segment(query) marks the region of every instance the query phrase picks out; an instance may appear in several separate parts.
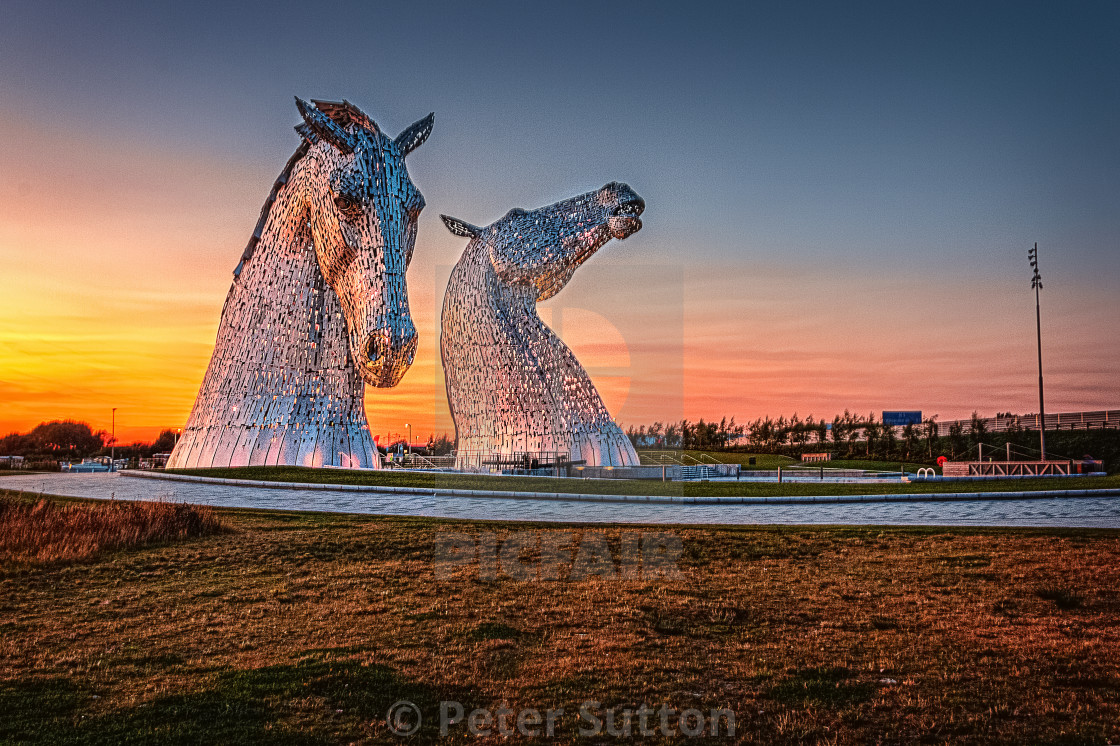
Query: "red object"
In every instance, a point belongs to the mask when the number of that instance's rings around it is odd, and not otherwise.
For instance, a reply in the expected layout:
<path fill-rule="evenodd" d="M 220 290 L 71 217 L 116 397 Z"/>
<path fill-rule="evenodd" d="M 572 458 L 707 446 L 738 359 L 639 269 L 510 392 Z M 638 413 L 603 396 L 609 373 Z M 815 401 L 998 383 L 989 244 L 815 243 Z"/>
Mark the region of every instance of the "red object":
<path fill-rule="evenodd" d="M 949 460 L 947 457 L 942 456 L 938 457 L 937 462 L 938 466 L 943 466 Z"/>

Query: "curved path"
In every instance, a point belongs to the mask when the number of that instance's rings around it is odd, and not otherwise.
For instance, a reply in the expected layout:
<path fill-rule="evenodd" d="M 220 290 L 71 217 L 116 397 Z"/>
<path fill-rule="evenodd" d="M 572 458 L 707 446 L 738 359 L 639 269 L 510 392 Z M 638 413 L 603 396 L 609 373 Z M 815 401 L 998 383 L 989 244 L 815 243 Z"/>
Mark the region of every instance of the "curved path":
<path fill-rule="evenodd" d="M 675 524 L 819 524 L 1080 527 L 1120 528 L 1120 498 L 1103 496 L 1033 498 L 973 499 L 884 501 L 836 502 L 832 496 L 810 504 L 799 502 L 734 503 L 684 502 L 690 498 L 668 498 L 674 502 L 622 501 L 612 495 L 610 501 L 563 498 L 542 499 L 487 493 L 473 495 L 433 494 L 433 490 L 380 491 L 320 485 L 244 486 L 210 482 L 126 477 L 119 473 L 75 474 L 58 473 L 0 477 L 0 488 L 82 497 L 128 499 L 165 499 L 228 507 L 440 517 L 464 519 Z"/>

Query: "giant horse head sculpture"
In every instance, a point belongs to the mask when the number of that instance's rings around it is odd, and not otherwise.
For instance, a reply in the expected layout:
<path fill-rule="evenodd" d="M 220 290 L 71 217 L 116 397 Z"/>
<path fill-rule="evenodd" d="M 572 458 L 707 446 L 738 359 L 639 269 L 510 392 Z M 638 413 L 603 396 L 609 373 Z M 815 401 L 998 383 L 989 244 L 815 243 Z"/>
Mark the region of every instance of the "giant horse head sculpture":
<path fill-rule="evenodd" d="M 503 218 L 484 228 L 477 227 L 455 218 L 440 216 L 451 232 L 482 244 L 498 278 L 508 285 L 530 285 L 536 288 L 536 301 L 546 300 L 561 290 L 572 277 L 576 269 L 612 238 L 624 239 L 641 229 L 640 215 L 646 204 L 628 185 L 613 182 L 598 190 L 530 211 L 520 208 L 511 209 Z"/>
<path fill-rule="evenodd" d="M 420 120 L 394 138 L 386 137 L 369 117 L 348 102 L 310 104 L 298 98 L 296 102 L 305 123 L 298 128 L 308 141 L 309 151 L 303 160 L 304 167 L 296 171 L 305 181 L 298 187 L 305 200 L 305 214 L 321 272 L 339 299 L 348 329 L 351 358 L 367 384 L 378 387 L 395 387 L 411 364 L 417 347 L 417 333 L 409 312 L 405 273 L 413 253 L 419 215 L 425 203 L 405 168 L 405 156 L 424 142 L 433 127 L 432 115 Z"/>
<path fill-rule="evenodd" d="M 274 184 L 239 264 L 223 309 L 213 354 L 186 427 L 167 465 L 174 467 L 211 467 L 253 465 L 320 465 L 377 467 L 380 462 L 364 411 L 365 386 L 395 386 L 412 363 L 418 339 L 409 309 L 405 273 L 413 251 L 423 198 L 408 176 L 404 158 L 427 139 L 434 120 L 430 114 L 394 138 L 386 136 L 368 116 L 348 102 L 297 101 L 303 121 L 297 128 L 303 141 Z"/>
<path fill-rule="evenodd" d="M 636 465 L 639 459 L 625 434 L 612 419 L 590 379 L 568 347 L 540 319 L 535 305 L 559 292 L 583 263 L 612 238 L 624 239 L 640 229 L 644 201 L 625 184 L 611 183 L 596 191 L 534 210 L 515 209 L 485 228 L 442 216 L 451 232 L 471 239 L 449 281 L 441 318 L 441 350 L 449 402 L 458 437 L 458 467 L 473 468 L 520 458 L 554 457 L 596 465 Z"/>

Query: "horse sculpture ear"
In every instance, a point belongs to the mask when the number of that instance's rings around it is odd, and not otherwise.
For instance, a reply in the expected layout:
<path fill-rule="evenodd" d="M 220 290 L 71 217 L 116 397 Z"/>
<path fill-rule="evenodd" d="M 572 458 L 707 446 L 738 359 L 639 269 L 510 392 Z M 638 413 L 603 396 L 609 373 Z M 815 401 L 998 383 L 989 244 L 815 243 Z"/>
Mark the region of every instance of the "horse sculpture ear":
<path fill-rule="evenodd" d="M 425 142 L 432 130 L 434 123 L 434 113 L 430 113 L 428 116 L 412 124 L 398 135 L 394 142 L 405 156 Z"/>
<path fill-rule="evenodd" d="M 351 135 L 320 110 L 297 96 L 295 98 L 297 107 L 312 133 L 331 144 L 343 153 L 349 154 L 354 151 L 355 143 Z"/>
<path fill-rule="evenodd" d="M 458 236 L 470 238 L 477 237 L 481 230 L 480 228 L 472 225 L 456 218 L 441 214 L 441 218 L 451 233 Z"/>

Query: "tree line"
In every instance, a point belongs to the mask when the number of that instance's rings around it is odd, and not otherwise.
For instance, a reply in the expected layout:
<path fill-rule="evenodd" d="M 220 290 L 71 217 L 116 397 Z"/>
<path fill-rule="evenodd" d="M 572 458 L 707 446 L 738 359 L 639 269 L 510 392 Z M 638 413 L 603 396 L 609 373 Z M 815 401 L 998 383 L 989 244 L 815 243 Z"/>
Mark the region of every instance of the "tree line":
<path fill-rule="evenodd" d="M 899 427 L 885 424 L 872 413 L 862 416 L 846 410 L 830 419 L 797 416 L 761 417 L 744 424 L 737 424 L 734 417 L 706 421 L 702 418 L 694 423 L 686 419 L 678 423 L 656 422 L 648 426 L 629 427 L 626 433 L 636 448 L 717 449 L 779 454 L 797 457 L 804 452 L 827 451 L 839 458 L 904 459 L 909 461 L 934 463 L 941 455 L 951 459 L 964 459 L 982 443 L 1001 447 L 1010 442 L 1014 448 L 1031 449 L 1037 444 L 1037 433 L 1026 431 L 1014 419 L 1005 433 L 991 434 L 984 420 L 974 411 L 969 424 L 953 423 L 945 436 L 940 436 L 936 414 L 919 423 Z"/>
<path fill-rule="evenodd" d="M 0 456 L 16 455 L 25 457 L 28 464 L 78 460 L 89 457 L 109 454 L 113 445 L 109 433 L 103 430 L 94 430 L 88 423 L 72 420 L 57 420 L 41 423 L 26 433 L 12 432 L 0 439 Z M 165 428 L 153 442 L 136 441 L 129 443 L 116 443 L 115 450 L 118 458 L 150 458 L 153 454 L 170 452 L 175 443 L 175 431 Z"/>
<path fill-rule="evenodd" d="M 730 448 L 744 435 L 746 426 L 736 423 L 734 417 L 728 418 L 724 417 L 718 422 L 701 419 L 694 423 L 686 419 L 674 423 L 655 422 L 649 426 L 629 427 L 626 433 L 635 447 L 696 448 Z"/>

